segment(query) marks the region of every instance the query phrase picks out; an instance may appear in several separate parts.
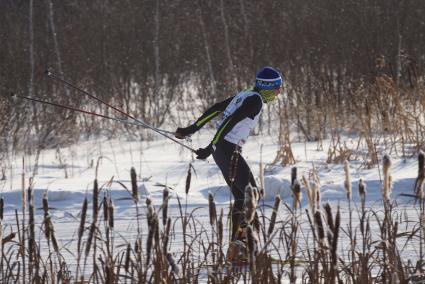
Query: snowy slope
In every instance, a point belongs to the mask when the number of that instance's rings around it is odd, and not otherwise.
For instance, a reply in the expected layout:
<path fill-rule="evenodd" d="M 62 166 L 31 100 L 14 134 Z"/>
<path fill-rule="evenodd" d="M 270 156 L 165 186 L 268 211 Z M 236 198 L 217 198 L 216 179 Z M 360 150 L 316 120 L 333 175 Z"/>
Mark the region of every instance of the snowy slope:
<path fill-rule="evenodd" d="M 33 179 L 36 203 L 40 206 L 42 193 L 47 190 L 51 206 L 59 205 L 63 208 L 79 207 L 85 194 L 91 194 L 92 185 L 97 173 L 99 185 L 106 185 L 112 178 L 115 182 L 105 188 L 112 192 L 113 198 L 117 200 L 117 206 L 126 206 L 120 199 L 130 196 L 120 183 L 130 189 L 130 168 L 135 168 L 139 178 L 139 188 L 141 196 L 149 196 L 157 204 L 162 203 L 163 184 L 171 187 L 175 195 L 185 198 L 186 177 L 190 161 L 194 168 L 188 200 L 188 204 L 208 204 L 207 196 L 210 191 L 214 194 L 217 203 L 227 203 L 231 195 L 219 171 L 211 157 L 206 161 L 196 160 L 189 151 L 171 141 L 162 138 L 152 142 L 131 142 L 123 140 L 97 140 L 84 142 L 67 148 L 60 149 L 60 159 L 57 150 L 43 151 L 40 159 L 38 173 Z M 317 151 L 317 143 L 293 143 L 292 148 L 297 162 L 294 166 L 298 167 L 298 177 L 308 177 L 314 167 L 320 180 L 322 197 L 322 201 L 345 201 L 343 164 L 326 164 L 328 141 L 323 142 L 323 151 Z M 253 136 L 244 147 L 242 154 L 250 165 L 255 177 L 259 177 L 260 147 L 263 146 L 262 159 L 266 167 L 265 176 L 266 202 L 273 201 L 275 195 L 280 194 L 284 201 L 291 203 L 291 196 L 289 187 L 291 166 L 271 165 L 278 149 L 276 136 Z M 409 202 L 409 198 L 400 198 L 399 193 L 412 193 L 417 171 L 416 157 L 404 159 L 393 156 L 392 174 L 394 186 L 393 196 L 403 202 Z M 350 162 L 353 190 L 353 200 L 358 201 L 357 186 L 360 177 L 366 181 L 368 191 L 367 200 L 373 202 L 381 201 L 381 176 L 382 166 L 366 170 L 361 159 Z M 6 179 L 0 182 L 1 195 L 5 198 L 6 210 L 21 207 L 22 169 L 22 156 L 15 156 L 12 165 L 6 174 Z M 189 146 L 195 149 L 206 146 L 215 132 L 210 129 L 206 129 L 192 137 L 193 141 Z M 32 174 L 34 157 L 25 156 L 25 182 L 28 186 L 28 179 Z M 68 178 L 64 178 L 66 170 Z M 177 202 L 173 198 L 170 203 Z M 58 161 L 62 160 L 62 166 Z"/>

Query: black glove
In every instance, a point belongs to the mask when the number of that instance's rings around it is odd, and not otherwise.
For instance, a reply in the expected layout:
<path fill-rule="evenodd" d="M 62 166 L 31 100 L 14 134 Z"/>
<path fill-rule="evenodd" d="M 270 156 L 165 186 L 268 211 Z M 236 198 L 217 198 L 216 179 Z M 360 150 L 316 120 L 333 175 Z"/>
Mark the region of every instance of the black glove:
<path fill-rule="evenodd" d="M 215 149 L 214 148 L 212 144 L 209 144 L 208 146 L 204 148 L 200 148 L 197 150 L 196 151 L 197 157 L 195 158 L 203 160 L 205 159 L 213 153 Z"/>
<path fill-rule="evenodd" d="M 195 126 L 197 125 L 190 125 L 190 126 L 183 128 L 178 127 L 175 132 L 174 134 L 176 138 L 180 139 L 184 139 L 185 137 L 190 135 L 196 132 L 199 129 Z"/>

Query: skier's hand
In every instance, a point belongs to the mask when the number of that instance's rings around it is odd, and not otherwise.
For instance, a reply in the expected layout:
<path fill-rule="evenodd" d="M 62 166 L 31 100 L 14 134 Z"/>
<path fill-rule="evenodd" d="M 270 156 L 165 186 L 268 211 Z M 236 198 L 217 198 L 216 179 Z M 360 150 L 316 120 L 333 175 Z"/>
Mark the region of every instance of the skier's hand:
<path fill-rule="evenodd" d="M 197 150 L 196 151 L 197 157 L 195 158 L 203 160 L 210 156 L 214 151 L 215 150 L 212 144 L 209 144 L 208 146 L 204 148 L 200 148 Z"/>
<path fill-rule="evenodd" d="M 190 126 L 183 128 L 178 127 L 175 132 L 174 134 L 176 138 L 180 139 L 184 139 L 185 137 L 190 135 L 194 133 L 198 130 L 196 126 L 194 125 L 190 125 Z"/>

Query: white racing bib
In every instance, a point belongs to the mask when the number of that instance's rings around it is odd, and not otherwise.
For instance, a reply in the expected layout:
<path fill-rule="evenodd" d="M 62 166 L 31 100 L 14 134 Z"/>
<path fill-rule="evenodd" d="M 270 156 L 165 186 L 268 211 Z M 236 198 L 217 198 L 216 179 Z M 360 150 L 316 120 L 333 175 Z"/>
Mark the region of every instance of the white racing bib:
<path fill-rule="evenodd" d="M 245 118 L 236 124 L 233 128 L 224 138 L 227 141 L 237 145 L 242 146 L 246 141 L 252 130 L 257 123 L 260 115 L 262 111 L 262 106 L 260 112 L 252 119 L 248 117 Z M 243 103 L 246 98 L 256 95 L 260 97 L 262 103 L 261 95 L 253 91 L 249 90 L 245 90 L 236 95 L 226 108 L 223 115 L 222 119 L 216 128 L 220 128 L 225 120 L 235 112 Z"/>

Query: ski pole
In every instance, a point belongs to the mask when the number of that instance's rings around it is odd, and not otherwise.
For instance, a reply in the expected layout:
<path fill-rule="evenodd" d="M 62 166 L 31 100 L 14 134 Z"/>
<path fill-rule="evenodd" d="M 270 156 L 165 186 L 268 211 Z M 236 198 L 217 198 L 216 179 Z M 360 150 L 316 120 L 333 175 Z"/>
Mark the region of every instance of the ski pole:
<path fill-rule="evenodd" d="M 71 88 L 78 91 L 81 95 L 82 94 L 89 96 L 89 97 L 94 99 L 112 109 L 120 113 L 121 114 L 126 116 L 140 123 L 141 124 L 148 126 L 147 124 L 124 111 L 106 102 L 94 95 L 84 90 L 73 84 L 58 76 L 49 70 L 46 70 L 45 73 L 47 76 L 62 83 Z M 151 128 L 153 130 L 160 130 L 154 127 L 150 126 L 147 128 Z"/>
<path fill-rule="evenodd" d="M 52 78 L 76 90 L 81 93 L 86 95 L 100 102 L 105 105 L 122 114 L 132 119 L 142 125 L 173 141 L 178 144 L 193 152 L 195 152 L 195 150 L 188 146 L 162 132 L 158 129 L 154 127 L 149 125 L 142 121 L 116 107 L 89 93 L 67 81 L 59 77 L 48 70 L 46 70 L 45 73 L 48 77 Z"/>
<path fill-rule="evenodd" d="M 73 107 L 60 104 L 46 101 L 38 99 L 18 95 L 12 92 L 11 92 L 10 96 L 40 103 L 70 110 L 99 117 L 103 118 L 108 119 L 122 123 L 132 125 L 146 128 L 145 126 L 137 122 L 128 121 L 127 119 L 122 119 L 108 116 L 100 114 L 95 112 L 87 111 Z M 173 134 L 173 132 L 158 129 L 160 131 L 164 131 L 162 132 Z M 190 139 L 186 139 L 187 141 L 191 141 Z"/>
<path fill-rule="evenodd" d="M 55 103 L 50 102 L 38 99 L 18 95 L 12 92 L 10 93 L 11 97 L 14 97 L 19 98 L 31 101 L 40 103 L 57 107 L 74 111 L 99 117 L 116 121 L 121 123 L 138 126 L 145 127 L 147 126 L 141 124 L 137 122 L 133 122 L 122 119 L 112 117 L 104 115 L 94 112 L 87 111 L 80 109 Z M 195 150 L 182 143 L 179 142 L 179 141 L 175 141 L 178 143 L 182 146 L 194 152 L 195 152 Z M 163 133 L 156 131 L 160 134 L 162 134 Z"/>
<path fill-rule="evenodd" d="M 18 95 L 12 92 L 10 95 L 13 97 L 19 98 L 39 103 L 53 106 L 78 112 L 95 116 L 107 119 L 109 119 L 123 123 L 138 126 L 143 126 L 135 122 L 133 122 L 122 119 L 111 117 L 94 112 L 87 111 L 80 109 L 68 106 L 55 103 L 42 100 Z"/>

